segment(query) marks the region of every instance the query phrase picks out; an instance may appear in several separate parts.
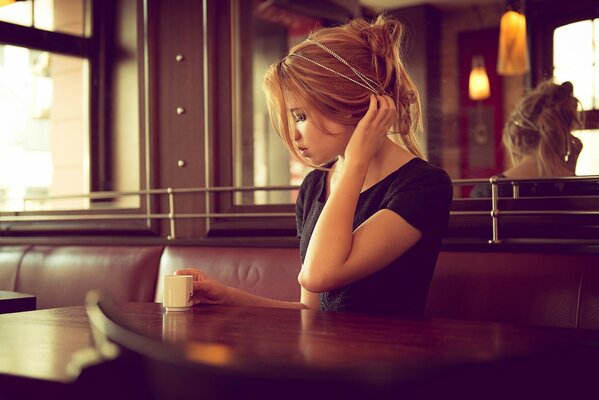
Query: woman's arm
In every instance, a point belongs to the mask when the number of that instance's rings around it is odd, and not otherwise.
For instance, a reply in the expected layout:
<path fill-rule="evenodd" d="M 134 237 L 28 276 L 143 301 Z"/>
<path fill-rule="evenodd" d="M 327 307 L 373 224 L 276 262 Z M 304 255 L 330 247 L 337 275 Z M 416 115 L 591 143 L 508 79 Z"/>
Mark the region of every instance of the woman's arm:
<path fill-rule="evenodd" d="M 286 308 L 307 309 L 318 309 L 319 305 L 318 294 L 308 292 L 302 289 L 301 297 L 299 302 L 291 302 L 272 299 L 252 294 L 239 289 L 224 285 L 220 282 L 208 277 L 197 269 L 189 268 L 177 270 L 174 274 L 179 275 L 192 275 L 194 279 L 194 304 L 212 304 L 235 305 Z"/>
<path fill-rule="evenodd" d="M 299 278 L 300 285 L 311 292 L 323 292 L 362 279 L 387 265 L 410 248 L 421 238 L 422 234 L 399 215 L 389 210 L 381 210 L 367 220 L 354 232 L 353 223 L 356 206 L 366 175 L 368 165 L 386 138 L 386 134 L 395 116 L 395 107 L 391 99 L 384 96 L 377 99 L 372 95 L 369 110 L 356 128 L 346 149 L 344 165 L 324 207 L 313 232 Z"/>

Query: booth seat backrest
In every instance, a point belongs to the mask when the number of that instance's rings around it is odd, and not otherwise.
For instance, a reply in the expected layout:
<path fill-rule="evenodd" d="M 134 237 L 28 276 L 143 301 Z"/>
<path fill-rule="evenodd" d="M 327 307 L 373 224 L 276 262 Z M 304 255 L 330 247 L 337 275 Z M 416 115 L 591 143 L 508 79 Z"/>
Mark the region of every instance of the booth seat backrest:
<path fill-rule="evenodd" d="M 9 291 L 14 291 L 20 264 L 29 246 L 0 246 L 0 290 Z"/>
<path fill-rule="evenodd" d="M 441 252 L 438 259 L 427 302 L 426 315 L 432 318 L 448 318 L 505 322 L 564 327 L 582 327 L 599 329 L 599 254 L 589 254 L 487 252 Z"/>
<path fill-rule="evenodd" d="M 587 264 L 584 274 L 583 282 L 581 286 L 580 305 L 578 325 L 579 328 L 595 329 L 599 329 L 599 254 L 596 254 L 594 260 L 589 261 L 592 265 Z"/>
<path fill-rule="evenodd" d="M 294 248 L 198 247 L 166 246 L 160 262 L 159 278 L 157 283 L 155 301 L 162 302 L 163 276 L 185 267 L 193 267 L 202 271 L 212 278 L 220 281 L 227 285 L 239 288 L 254 294 L 287 301 L 300 301 L 300 288 L 297 278 L 301 265 L 299 250 Z"/>
<path fill-rule="evenodd" d="M 19 292 L 35 294 L 37 298 L 37 308 L 41 309 L 84 304 L 85 293 L 93 289 L 103 289 L 111 293 L 119 301 L 153 301 L 159 262 L 163 250 L 163 246 L 64 246 L 33 246 L 26 253 L 21 262 L 15 289 Z"/>

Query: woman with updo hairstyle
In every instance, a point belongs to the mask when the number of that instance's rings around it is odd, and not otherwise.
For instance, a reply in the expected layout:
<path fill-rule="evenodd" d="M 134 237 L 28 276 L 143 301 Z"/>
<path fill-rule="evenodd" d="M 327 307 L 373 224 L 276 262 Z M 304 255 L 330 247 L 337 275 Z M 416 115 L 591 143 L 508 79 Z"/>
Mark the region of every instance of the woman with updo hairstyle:
<path fill-rule="evenodd" d="M 404 26 L 397 20 L 380 16 L 374 23 L 359 18 L 341 26 L 325 28 L 311 33 L 307 39 L 293 47 L 286 56 L 266 70 L 264 85 L 273 125 L 293 156 L 314 169 L 305 178 L 300 188 L 296 205 L 296 218 L 302 264 L 298 279 L 302 294 L 296 303 L 265 298 L 223 285 L 194 268 L 178 270 L 178 274 L 194 275 L 194 302 L 199 303 L 284 307 L 361 312 L 419 317 L 423 316 L 428 290 L 443 235 L 447 227 L 452 196 L 452 182 L 445 172 L 424 160 L 416 135 L 422 131 L 421 111 L 418 92 L 405 67 L 401 54 Z"/>
<path fill-rule="evenodd" d="M 517 178 L 561 176 L 570 176 L 575 175 L 576 162 L 582 148 L 581 140 L 572 135 L 572 131 L 583 128 L 581 114 L 578 110 L 579 101 L 573 94 L 573 85 L 569 82 L 558 84 L 546 80 L 520 101 L 511 115 L 504 128 L 503 137 L 503 143 L 514 167 L 503 173 L 507 176 Z"/>
<path fill-rule="evenodd" d="M 583 128 L 582 113 L 578 107 L 580 102 L 573 94 L 573 85 L 569 82 L 558 84 L 546 80 L 519 101 L 504 127 L 502 139 L 504 146 L 513 166 L 497 177 L 519 179 L 574 176 L 578 157 L 582 149 L 582 142 L 572 134 L 572 131 Z M 568 188 L 580 186 L 549 183 L 520 184 L 520 196 L 569 194 Z M 491 197 L 491 192 L 489 185 L 474 187 L 471 197 Z M 511 185 L 500 185 L 499 195 L 503 197 L 513 196 Z"/>

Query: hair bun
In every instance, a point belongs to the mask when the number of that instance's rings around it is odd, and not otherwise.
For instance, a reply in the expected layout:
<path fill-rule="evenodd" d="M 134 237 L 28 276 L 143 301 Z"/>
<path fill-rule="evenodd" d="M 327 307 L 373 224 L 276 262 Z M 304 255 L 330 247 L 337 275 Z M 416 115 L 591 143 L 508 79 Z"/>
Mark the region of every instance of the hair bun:
<path fill-rule="evenodd" d="M 559 86 L 565 90 L 568 95 L 572 95 L 573 93 L 573 84 L 569 81 L 565 81 Z"/>
<path fill-rule="evenodd" d="M 573 96 L 573 85 L 570 81 L 566 81 L 561 84 L 557 84 L 553 85 L 553 90 L 550 91 L 549 96 L 549 103 L 553 105 L 561 104 L 561 103 L 569 101 Z"/>
<path fill-rule="evenodd" d="M 373 54 L 383 57 L 389 56 L 393 51 L 398 49 L 401 43 L 403 32 L 403 26 L 399 21 L 381 16 L 380 15 L 374 23 L 358 27 L 360 35 L 366 42 L 370 48 Z"/>

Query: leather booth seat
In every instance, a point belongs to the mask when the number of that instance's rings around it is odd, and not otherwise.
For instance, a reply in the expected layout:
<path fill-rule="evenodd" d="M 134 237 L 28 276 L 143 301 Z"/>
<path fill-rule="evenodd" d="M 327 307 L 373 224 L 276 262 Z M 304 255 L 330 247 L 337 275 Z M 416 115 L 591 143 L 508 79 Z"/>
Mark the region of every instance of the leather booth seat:
<path fill-rule="evenodd" d="M 426 311 L 429 317 L 522 323 L 549 326 L 572 327 L 599 327 L 599 318 L 597 314 L 599 302 L 599 254 L 531 253 L 501 252 L 443 252 L 439 257 L 429 292 Z"/>
<path fill-rule="evenodd" d="M 20 263 L 29 246 L 0 246 L 0 290 L 10 291 L 14 291 L 15 287 Z"/>
<path fill-rule="evenodd" d="M 286 301 L 299 301 L 300 295 L 300 287 L 297 280 L 301 264 L 298 250 L 293 248 L 255 248 L 233 247 L 185 247 L 167 246 L 160 260 L 159 277 L 171 274 L 177 269 L 187 267 L 193 267 L 197 268 L 209 276 L 230 286 L 236 287 L 254 294 Z M 155 302 L 162 302 L 163 282 L 160 278 L 156 286 Z"/>
<path fill-rule="evenodd" d="M 37 295 L 37 308 L 51 308 L 71 305 L 84 304 L 85 294 L 93 288 L 101 288 L 109 291 L 120 301 L 153 301 L 159 262 L 163 250 L 161 246 L 31 246 L 21 260 L 14 291 Z"/>
<path fill-rule="evenodd" d="M 162 277 L 182 267 L 195 267 L 226 284 L 260 295 L 282 300 L 299 301 L 300 292 L 297 277 L 300 267 L 299 251 L 295 248 L 202 246 L 78 246 L 64 245 L 42 246 L 0 246 L 0 290 L 16 291 L 36 295 L 39 309 L 83 304 L 85 293 L 92 289 L 107 289 L 120 301 L 161 302 Z M 562 327 L 599 329 L 599 253 L 586 253 L 441 251 L 430 287 L 425 317 L 491 321 Z"/>

